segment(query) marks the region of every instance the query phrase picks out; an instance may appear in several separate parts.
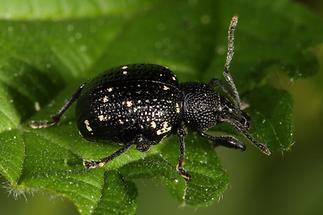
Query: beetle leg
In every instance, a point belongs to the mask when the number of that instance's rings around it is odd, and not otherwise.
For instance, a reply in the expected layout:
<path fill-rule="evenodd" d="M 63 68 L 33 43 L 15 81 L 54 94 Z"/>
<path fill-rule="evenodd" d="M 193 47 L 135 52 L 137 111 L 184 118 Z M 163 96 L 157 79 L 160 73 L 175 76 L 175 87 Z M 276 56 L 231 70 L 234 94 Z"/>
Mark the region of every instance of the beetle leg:
<path fill-rule="evenodd" d="M 235 121 L 229 120 L 223 120 L 223 122 L 226 122 L 233 126 L 236 130 L 243 133 L 246 138 L 250 140 L 252 144 L 256 147 L 263 153 L 269 156 L 271 153 L 271 152 L 267 146 L 267 145 L 260 143 L 258 143 L 250 133 L 243 127 L 239 124 L 234 122 Z"/>
<path fill-rule="evenodd" d="M 106 157 L 99 160 L 84 160 L 83 162 L 83 166 L 88 169 L 94 169 L 92 168 L 102 167 L 107 163 L 115 158 L 119 156 L 128 150 L 132 144 L 128 144 L 116 151 L 112 154 Z"/>
<path fill-rule="evenodd" d="M 239 149 L 245 152 L 246 146 L 235 138 L 230 136 L 212 136 L 205 133 L 201 131 L 197 133 L 204 138 L 212 142 L 217 146 L 218 145 L 222 145 L 229 148 Z"/>
<path fill-rule="evenodd" d="M 236 87 L 232 77 L 229 71 L 231 61 L 233 57 L 234 53 L 234 32 L 236 28 L 238 22 L 238 18 L 237 16 L 233 16 L 228 30 L 228 43 L 226 60 L 223 73 L 224 77 L 226 81 L 229 85 L 231 89 L 236 102 L 239 109 L 242 109 L 240 108 L 241 104 L 239 94 Z"/>
<path fill-rule="evenodd" d="M 44 120 L 36 121 L 32 120 L 29 124 L 31 128 L 37 129 L 40 128 L 45 128 L 50 127 L 57 124 L 60 120 L 62 116 L 71 105 L 78 99 L 81 94 L 82 89 L 84 88 L 85 84 L 82 84 L 78 89 L 77 91 L 73 93 L 73 94 L 65 103 L 59 110 L 58 112 L 51 117 L 51 120 Z"/>
<path fill-rule="evenodd" d="M 183 166 L 184 166 L 185 158 L 185 140 L 186 132 L 184 127 L 182 126 L 178 129 L 177 133 L 179 138 L 180 144 L 179 149 L 180 147 L 180 153 L 178 163 L 176 167 L 177 170 L 182 177 L 187 181 L 191 179 L 191 178 L 190 174 L 186 171 L 185 170 Z"/>
<path fill-rule="evenodd" d="M 143 134 L 140 134 L 136 136 L 135 141 L 134 141 L 136 145 L 136 149 L 139 151 L 143 152 L 148 151 L 150 147 L 153 143 L 154 142 L 148 140 L 148 138 L 147 140 Z"/>

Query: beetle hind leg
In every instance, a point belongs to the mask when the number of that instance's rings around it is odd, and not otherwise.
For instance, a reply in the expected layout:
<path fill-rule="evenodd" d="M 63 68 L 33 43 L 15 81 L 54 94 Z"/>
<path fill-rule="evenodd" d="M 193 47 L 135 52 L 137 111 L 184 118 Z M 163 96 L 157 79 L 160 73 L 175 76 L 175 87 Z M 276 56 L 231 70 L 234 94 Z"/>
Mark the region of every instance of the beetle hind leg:
<path fill-rule="evenodd" d="M 110 155 L 104 158 L 97 160 L 84 160 L 83 162 L 83 166 L 87 169 L 92 169 L 100 167 L 102 167 L 107 163 L 126 152 L 132 145 L 136 145 L 137 150 L 144 152 L 148 150 L 153 143 L 142 135 L 143 134 L 139 134 L 130 142 L 125 145 L 121 148 Z"/>
<path fill-rule="evenodd" d="M 35 121 L 33 120 L 29 122 L 29 126 L 34 129 L 43 128 L 47 128 L 56 125 L 60 120 L 63 115 L 74 102 L 80 97 L 82 89 L 84 88 L 85 84 L 82 84 L 78 89 L 66 102 L 59 110 L 56 114 L 51 117 L 51 120 L 43 120 Z"/>
<path fill-rule="evenodd" d="M 184 169 L 185 157 L 185 140 L 186 132 L 184 127 L 182 126 L 178 129 L 177 133 L 179 137 L 180 145 L 180 153 L 178 163 L 176 167 L 176 169 L 181 176 L 187 181 L 189 181 L 191 179 L 191 175 Z"/>

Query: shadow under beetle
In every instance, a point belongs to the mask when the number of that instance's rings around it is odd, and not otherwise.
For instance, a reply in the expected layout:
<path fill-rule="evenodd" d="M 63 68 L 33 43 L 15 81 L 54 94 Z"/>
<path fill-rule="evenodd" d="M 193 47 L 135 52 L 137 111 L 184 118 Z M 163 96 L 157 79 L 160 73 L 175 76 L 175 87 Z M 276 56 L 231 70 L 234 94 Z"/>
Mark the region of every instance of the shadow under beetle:
<path fill-rule="evenodd" d="M 238 20 L 235 15 L 231 21 L 228 32 L 228 45 L 226 61 L 223 74 L 226 81 L 213 79 L 207 83 L 188 82 L 179 84 L 177 78 L 168 68 L 153 64 L 134 64 L 121 66 L 107 71 L 85 84 L 82 84 L 79 88 L 55 115 L 48 121 L 31 121 L 30 126 L 34 128 L 45 128 L 57 124 L 66 110 L 77 100 L 76 111 L 77 126 L 82 136 L 86 139 L 92 141 L 101 141 L 108 140 L 117 142 L 122 144 L 122 148 L 110 155 L 99 160 L 85 160 L 83 163 L 86 168 L 102 167 L 108 162 L 125 152 L 133 145 L 141 152 L 147 151 L 151 145 L 158 144 L 162 138 L 175 132 L 179 138 L 179 148 L 180 152 L 177 166 L 177 170 L 184 179 L 188 180 L 192 177 L 183 167 L 185 155 L 185 146 L 186 126 L 196 131 L 199 135 L 215 144 L 242 150 L 246 149 L 245 145 L 235 138 L 230 136 L 212 136 L 204 132 L 219 123 L 226 122 L 230 124 L 238 131 L 242 133 L 263 153 L 270 155 L 270 152 L 266 145 L 257 142 L 249 133 L 249 116 L 242 110 L 239 95 L 233 80 L 229 72 L 229 68 L 234 52 L 234 33 Z"/>

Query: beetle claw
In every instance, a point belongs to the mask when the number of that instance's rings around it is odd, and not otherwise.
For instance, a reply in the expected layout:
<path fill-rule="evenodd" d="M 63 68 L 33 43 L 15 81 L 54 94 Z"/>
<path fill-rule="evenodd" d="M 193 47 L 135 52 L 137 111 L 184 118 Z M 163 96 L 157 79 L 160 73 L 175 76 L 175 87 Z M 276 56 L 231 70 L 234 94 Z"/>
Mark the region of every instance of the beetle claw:
<path fill-rule="evenodd" d="M 192 177 L 191 176 L 187 171 L 185 171 L 183 167 L 178 165 L 177 164 L 176 169 L 178 172 L 186 181 L 190 181 Z"/>
<path fill-rule="evenodd" d="M 47 128 L 52 126 L 56 123 L 53 121 L 42 120 L 38 121 L 33 120 L 29 122 L 29 126 L 34 129 L 45 128 Z"/>
<path fill-rule="evenodd" d="M 87 169 L 93 169 L 99 167 L 99 163 L 95 162 L 97 161 L 91 160 L 83 160 L 83 166 Z"/>
<path fill-rule="evenodd" d="M 259 143 L 261 144 L 258 144 L 258 147 L 261 152 L 269 156 L 271 155 L 271 152 L 267 146 L 268 145 L 263 144 Z"/>

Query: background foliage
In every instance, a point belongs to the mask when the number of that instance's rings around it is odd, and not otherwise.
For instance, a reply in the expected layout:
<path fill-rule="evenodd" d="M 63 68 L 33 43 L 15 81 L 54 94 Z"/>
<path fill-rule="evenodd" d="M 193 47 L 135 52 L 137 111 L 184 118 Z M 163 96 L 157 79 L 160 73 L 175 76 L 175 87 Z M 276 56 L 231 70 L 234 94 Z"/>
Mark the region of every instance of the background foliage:
<path fill-rule="evenodd" d="M 143 188 L 153 181 L 142 181 L 137 178 L 152 178 L 154 182 L 161 182 L 179 202 L 187 205 L 206 206 L 221 198 L 228 185 L 228 177 L 212 147 L 193 135 L 188 138 L 187 168 L 192 172 L 194 182 L 187 184 L 174 171 L 178 154 L 175 137 L 169 138 L 146 154 L 132 150 L 107 166 L 107 170 L 84 171 L 81 165 L 81 158 L 99 158 L 115 150 L 117 146 L 90 143 L 80 138 L 75 128 L 73 111 L 69 112 L 63 122 L 58 127 L 42 130 L 30 130 L 26 124 L 29 119 L 43 119 L 56 111 L 63 102 L 81 82 L 110 67 L 127 63 L 144 62 L 157 63 L 169 66 L 182 81 L 193 80 L 205 81 L 213 77 L 221 77 L 226 41 L 226 29 L 232 14 L 239 14 L 240 20 L 236 36 L 237 48 L 231 71 L 244 98 L 251 106 L 249 112 L 252 118 L 252 131 L 259 140 L 266 143 L 276 152 L 270 160 L 251 148 L 244 154 L 217 148 L 228 167 L 231 183 L 239 192 L 232 195 L 232 189 L 225 193 L 230 201 L 224 201 L 213 209 L 199 209 L 203 211 L 212 210 L 235 212 L 232 205 L 235 199 L 251 199 L 241 208 L 252 213 L 265 208 L 269 211 L 292 210 L 285 205 L 304 188 L 293 189 L 293 184 L 288 180 L 288 186 L 282 186 L 284 180 L 290 179 L 286 174 L 299 152 L 288 153 L 282 158 L 278 151 L 287 151 L 294 142 L 292 117 L 293 105 L 292 98 L 284 88 L 296 79 L 309 76 L 316 72 L 318 65 L 314 56 L 323 52 L 318 48 L 314 49 L 322 40 L 322 20 L 300 5 L 287 1 L 194 1 L 111 1 L 90 1 L 80 5 L 78 1 L 60 2 L 51 0 L 29 2 L 28 6 L 17 1 L 2 1 L 0 12 L 0 44 L 1 48 L 0 59 L 0 171 L 6 188 L 14 195 L 26 195 L 30 198 L 30 193 L 43 193 L 66 198 L 75 205 L 76 210 L 83 214 L 96 214 L 113 213 L 130 214 L 135 212 L 137 191 L 133 179 Z M 148 189 L 139 189 L 139 213 L 148 213 L 150 206 L 158 204 L 161 208 L 166 202 L 150 196 L 158 196 L 151 185 Z M 45 207 L 46 213 L 61 214 L 61 208 L 68 207 L 64 201 L 55 201 L 59 206 Z M 283 193 L 284 200 L 275 202 L 271 197 L 276 192 Z M 315 161 L 315 153 L 311 150 L 305 158 Z M 253 189 L 259 190 L 262 201 L 255 205 L 257 194 Z M 315 210 L 315 201 L 307 200 L 308 208 Z M 322 113 L 310 105 L 309 114 Z M 0 201 L 2 207 L 7 202 L 14 204 L 6 198 Z M 230 129 L 222 127 L 218 129 L 231 133 Z M 316 189 L 313 195 L 322 196 Z M 310 84 L 306 89 L 314 90 Z M 315 174 L 315 165 L 311 163 L 313 170 Z M 300 214 L 301 210 L 294 211 Z M 296 87 L 293 92 L 298 92 Z"/>

